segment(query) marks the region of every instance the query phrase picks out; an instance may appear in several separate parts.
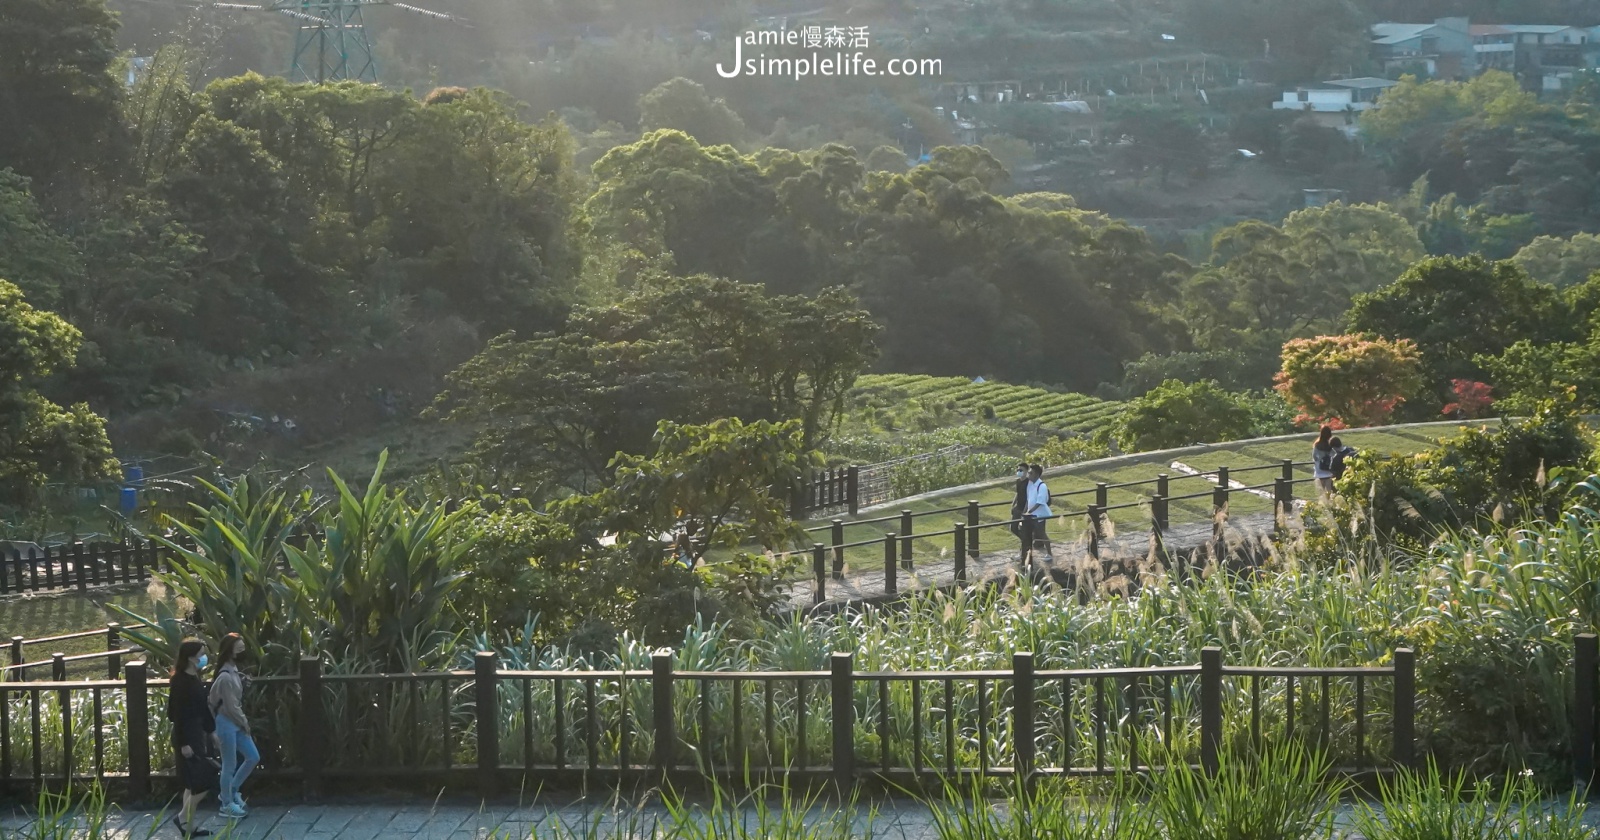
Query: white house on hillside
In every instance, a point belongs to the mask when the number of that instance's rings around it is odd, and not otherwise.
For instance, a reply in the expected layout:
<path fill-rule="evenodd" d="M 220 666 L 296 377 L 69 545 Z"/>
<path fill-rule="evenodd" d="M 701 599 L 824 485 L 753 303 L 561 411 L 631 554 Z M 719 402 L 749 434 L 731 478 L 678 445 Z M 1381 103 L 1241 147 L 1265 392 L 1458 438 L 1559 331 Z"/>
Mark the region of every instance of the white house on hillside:
<path fill-rule="evenodd" d="M 1359 113 L 1378 107 L 1378 100 L 1381 93 L 1399 83 L 1390 80 L 1370 77 L 1325 81 L 1321 88 L 1301 88 L 1283 93 L 1281 100 L 1271 103 L 1275 110 L 1303 111 L 1317 118 L 1319 123 L 1353 132 L 1355 120 Z"/>

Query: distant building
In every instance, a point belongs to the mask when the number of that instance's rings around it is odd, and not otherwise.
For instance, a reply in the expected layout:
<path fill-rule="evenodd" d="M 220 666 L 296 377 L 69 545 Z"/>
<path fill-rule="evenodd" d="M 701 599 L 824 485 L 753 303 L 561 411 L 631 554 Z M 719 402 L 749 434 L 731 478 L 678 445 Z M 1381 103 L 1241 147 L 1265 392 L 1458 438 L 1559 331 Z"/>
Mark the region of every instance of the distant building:
<path fill-rule="evenodd" d="M 1575 73 L 1600 67 L 1600 27 L 1584 27 L 1555 24 L 1472 24 L 1465 18 L 1441 18 L 1429 24 L 1383 22 L 1372 27 L 1372 56 L 1390 76 L 1412 71 L 1432 78 L 1463 79 L 1494 69 L 1517 75 L 1525 87 L 1535 90 L 1557 90 L 1569 83 Z"/>
<path fill-rule="evenodd" d="M 1432 24 L 1388 23 L 1375 24 L 1371 30 L 1373 59 L 1382 65 L 1386 75 L 1423 67 L 1429 77 L 1460 79 L 1478 74 L 1476 46 L 1469 19 L 1462 17 L 1437 18 Z"/>
<path fill-rule="evenodd" d="M 1301 88 L 1283 93 L 1281 100 L 1271 103 L 1275 110 L 1303 111 L 1315 117 L 1319 123 L 1353 133 L 1356 118 L 1362 112 L 1376 108 L 1382 92 L 1399 84 L 1391 80 L 1369 77 L 1326 81 L 1318 88 Z"/>

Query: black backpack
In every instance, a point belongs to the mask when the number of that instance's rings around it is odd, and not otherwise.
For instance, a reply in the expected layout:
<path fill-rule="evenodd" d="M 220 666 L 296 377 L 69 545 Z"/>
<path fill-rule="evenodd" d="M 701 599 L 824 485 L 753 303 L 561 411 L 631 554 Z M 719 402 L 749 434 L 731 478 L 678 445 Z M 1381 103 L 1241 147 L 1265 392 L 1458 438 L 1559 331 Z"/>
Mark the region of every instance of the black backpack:
<path fill-rule="evenodd" d="M 1348 454 L 1353 454 L 1353 451 L 1347 447 L 1334 452 L 1329 466 L 1329 470 L 1335 478 L 1341 478 L 1346 469 L 1346 458 Z"/>

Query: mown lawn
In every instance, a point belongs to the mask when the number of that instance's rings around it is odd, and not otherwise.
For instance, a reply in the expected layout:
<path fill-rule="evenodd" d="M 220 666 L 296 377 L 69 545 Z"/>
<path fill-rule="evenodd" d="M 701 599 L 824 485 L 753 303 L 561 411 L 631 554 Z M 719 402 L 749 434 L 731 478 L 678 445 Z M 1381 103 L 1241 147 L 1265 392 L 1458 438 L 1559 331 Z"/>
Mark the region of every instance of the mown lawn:
<path fill-rule="evenodd" d="M 55 594 L 9 596 L 0 600 L 0 640 L 7 642 L 14 636 L 35 639 L 105 627 L 110 622 L 127 623 L 107 606 L 117 604 L 142 615 L 153 615 L 155 599 L 150 590 L 141 587 L 79 593 L 74 591 Z M 44 645 L 27 645 L 24 654 L 26 661 L 46 660 L 57 651 L 69 655 L 106 650 L 103 636 Z"/>

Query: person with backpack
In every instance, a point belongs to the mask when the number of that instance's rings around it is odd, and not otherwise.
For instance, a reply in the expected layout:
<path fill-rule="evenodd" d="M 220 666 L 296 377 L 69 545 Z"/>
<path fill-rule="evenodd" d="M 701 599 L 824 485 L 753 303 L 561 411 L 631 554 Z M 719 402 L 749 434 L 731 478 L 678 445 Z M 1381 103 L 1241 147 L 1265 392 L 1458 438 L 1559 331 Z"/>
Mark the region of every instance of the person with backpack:
<path fill-rule="evenodd" d="M 232 821 L 247 816 L 248 810 L 240 795 L 240 787 L 260 760 L 260 754 L 251 734 L 250 723 L 243 709 L 242 701 L 251 679 L 238 669 L 239 658 L 245 654 L 247 647 L 240 633 L 228 633 L 219 647 L 218 664 L 209 695 L 210 708 L 216 722 L 216 732 L 222 753 L 222 761 L 219 797 L 221 801 L 219 816 Z"/>
<path fill-rule="evenodd" d="M 1330 463 L 1330 471 L 1334 480 L 1342 477 L 1347 467 L 1347 459 L 1358 454 L 1358 450 L 1343 444 L 1340 438 L 1335 436 L 1331 438 L 1329 442 L 1333 452 L 1332 459 Z"/>
<path fill-rule="evenodd" d="M 1023 462 L 1017 464 L 1015 473 L 1014 498 L 1010 509 L 1011 531 L 1019 540 L 1019 562 L 1025 558 L 1029 547 L 1026 542 L 1021 520 L 1028 508 L 1028 491 L 1030 480 L 1029 465 Z"/>
<path fill-rule="evenodd" d="M 183 837 L 207 837 L 213 832 L 194 825 L 196 808 L 209 792 L 219 790 L 219 771 L 209 758 L 216 725 L 211 712 L 207 687 L 202 678 L 208 660 L 205 643 L 193 637 L 181 641 L 171 673 L 166 715 L 171 724 L 171 739 L 178 776 L 183 786 L 182 807 L 172 822 Z"/>
<path fill-rule="evenodd" d="M 1029 469 L 1028 496 L 1026 514 L 1034 517 L 1033 528 L 1033 549 L 1043 545 L 1047 554 L 1050 550 L 1049 539 L 1046 530 L 1046 521 L 1054 515 L 1050 508 L 1051 494 L 1042 477 L 1043 467 L 1038 464 L 1032 464 Z"/>
<path fill-rule="evenodd" d="M 1333 428 L 1329 425 L 1322 425 L 1318 437 L 1313 447 L 1312 460 L 1314 479 L 1321 495 L 1325 498 L 1333 494 L 1333 468 L 1334 448 L 1332 442 Z"/>

